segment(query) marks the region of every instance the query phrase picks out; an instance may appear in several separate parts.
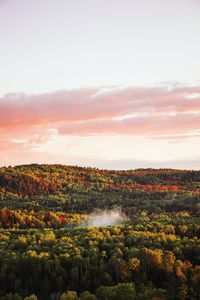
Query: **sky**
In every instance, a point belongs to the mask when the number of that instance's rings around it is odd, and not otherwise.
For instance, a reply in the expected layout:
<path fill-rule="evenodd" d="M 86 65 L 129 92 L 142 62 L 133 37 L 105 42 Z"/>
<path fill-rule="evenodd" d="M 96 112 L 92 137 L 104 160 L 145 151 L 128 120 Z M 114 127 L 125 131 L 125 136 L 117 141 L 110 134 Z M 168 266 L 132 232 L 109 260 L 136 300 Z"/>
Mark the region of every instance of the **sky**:
<path fill-rule="evenodd" d="M 84 0 L 0 0 L 0 166 L 33 163 L 57 163 L 113 169 L 130 169 L 144 167 L 163 168 L 200 169 L 200 0 L 194 0 Z"/>

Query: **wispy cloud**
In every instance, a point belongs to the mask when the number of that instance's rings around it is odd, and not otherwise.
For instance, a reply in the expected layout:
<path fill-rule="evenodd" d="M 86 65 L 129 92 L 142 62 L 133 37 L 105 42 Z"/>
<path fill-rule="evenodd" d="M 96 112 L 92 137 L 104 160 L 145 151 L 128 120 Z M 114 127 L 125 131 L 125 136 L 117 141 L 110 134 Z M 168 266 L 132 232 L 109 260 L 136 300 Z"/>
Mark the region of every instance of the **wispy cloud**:
<path fill-rule="evenodd" d="M 121 89 L 115 88 L 108 90 L 97 88 L 91 88 L 66 91 L 60 91 L 48 94 L 35 95 L 15 94 L 10 94 L 6 95 L 0 99 L 0 131 L 2 132 L 6 130 L 14 133 L 25 132 L 31 130 L 35 131 L 52 127 L 57 128 L 61 134 L 104 134 L 108 133 L 125 134 L 150 134 L 182 132 L 199 129 L 200 111 L 200 87 L 180 86 L 165 87 L 129 87 Z M 125 117 L 134 114 L 134 118 Z"/>

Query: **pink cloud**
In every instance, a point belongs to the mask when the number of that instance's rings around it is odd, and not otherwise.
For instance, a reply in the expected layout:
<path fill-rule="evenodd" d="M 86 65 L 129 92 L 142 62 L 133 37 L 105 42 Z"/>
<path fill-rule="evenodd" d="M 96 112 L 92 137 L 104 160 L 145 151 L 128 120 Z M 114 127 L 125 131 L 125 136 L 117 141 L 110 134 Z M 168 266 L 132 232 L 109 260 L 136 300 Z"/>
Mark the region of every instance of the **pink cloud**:
<path fill-rule="evenodd" d="M 10 94 L 0 98 L 0 137 L 29 138 L 33 136 L 42 142 L 45 142 L 49 127 L 57 129 L 59 134 L 76 135 L 88 135 L 99 134 L 103 135 L 112 134 L 127 134 L 152 136 L 160 134 L 185 133 L 196 130 L 200 128 L 200 97 L 190 97 L 190 95 L 196 95 L 200 94 L 200 86 L 193 87 L 172 85 L 170 88 L 166 87 L 128 87 L 123 89 L 115 88 L 106 91 L 100 88 L 86 88 L 38 95 Z M 126 115 L 134 115 L 137 117 L 127 118 Z"/>
<path fill-rule="evenodd" d="M 93 121 L 83 122 L 75 123 L 77 122 L 69 123 L 59 128 L 59 134 L 80 135 L 111 134 L 122 134 L 143 135 L 147 135 L 177 133 L 183 133 L 188 131 L 195 130 L 199 129 L 200 125 L 199 126 L 200 118 L 200 114 L 196 115 L 188 114 L 183 114 L 176 116 L 145 116 L 132 118 L 128 118 L 123 120 L 97 120 Z"/>

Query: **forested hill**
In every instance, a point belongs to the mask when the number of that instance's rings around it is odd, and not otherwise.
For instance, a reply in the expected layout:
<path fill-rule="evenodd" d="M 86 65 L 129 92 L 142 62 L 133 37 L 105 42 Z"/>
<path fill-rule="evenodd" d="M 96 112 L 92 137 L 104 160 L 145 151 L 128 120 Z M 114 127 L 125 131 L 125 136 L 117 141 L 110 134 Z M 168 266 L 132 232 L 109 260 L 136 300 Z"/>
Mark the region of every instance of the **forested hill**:
<path fill-rule="evenodd" d="M 127 300 L 195 300 L 200 299 L 200 171 L 189 171 L 166 169 L 141 169 L 125 171 L 113 171 L 57 165 L 39 165 L 33 164 L 13 167 L 7 167 L 0 168 L 0 300 Z M 116 212 L 120 216 L 120 221 L 110 222 Z M 91 223 L 91 221 L 99 216 L 100 222 Z M 103 222 L 106 214 L 108 222 Z"/>
<path fill-rule="evenodd" d="M 200 193 L 200 171 L 195 171 L 168 169 L 140 169 L 123 171 L 101 170 L 94 168 L 85 168 L 73 166 L 39 164 L 33 164 L 13 167 L 4 167 L 0 168 L 0 206 L 12 208 L 25 208 L 38 210 L 43 209 L 59 210 L 64 209 L 73 212 L 79 212 L 90 211 L 94 208 L 110 208 L 114 206 L 119 206 L 130 212 L 134 213 L 135 209 L 161 210 L 165 207 L 165 210 L 181 211 L 185 209 L 198 211 L 199 205 L 197 200 Z"/>

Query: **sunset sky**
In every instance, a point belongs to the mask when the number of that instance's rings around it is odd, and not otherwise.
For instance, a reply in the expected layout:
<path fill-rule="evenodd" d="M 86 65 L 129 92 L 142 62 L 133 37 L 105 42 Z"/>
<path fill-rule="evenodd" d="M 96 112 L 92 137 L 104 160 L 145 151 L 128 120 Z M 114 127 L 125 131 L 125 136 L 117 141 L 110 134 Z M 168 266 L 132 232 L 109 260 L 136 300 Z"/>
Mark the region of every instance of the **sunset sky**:
<path fill-rule="evenodd" d="M 115 169 L 129 169 L 143 167 L 164 167 L 200 169 L 200 0 L 194 0 L 72 0 L 0 0 L 0 166 L 30 163 L 57 163 Z"/>

